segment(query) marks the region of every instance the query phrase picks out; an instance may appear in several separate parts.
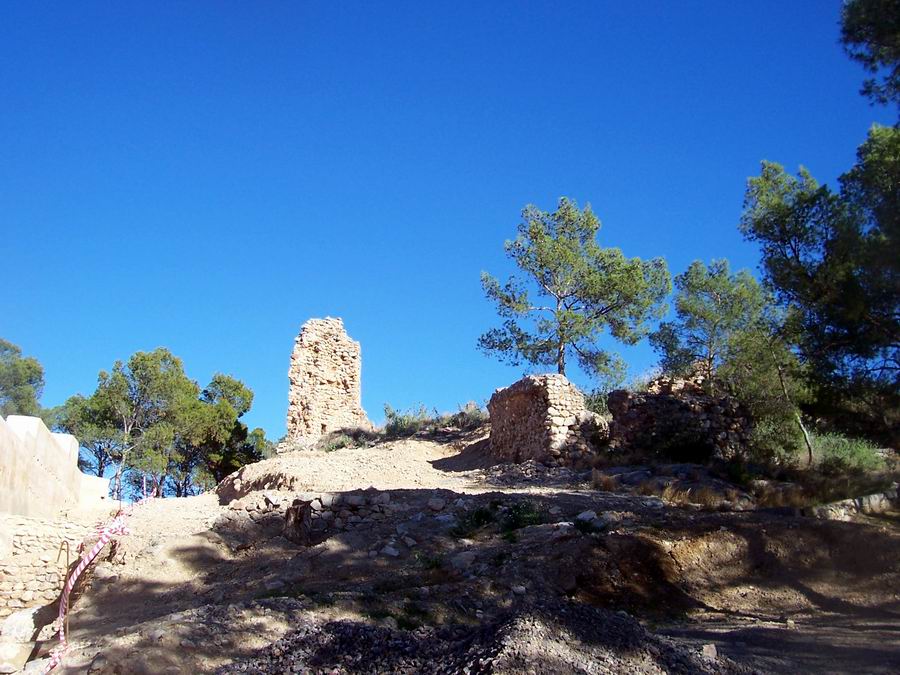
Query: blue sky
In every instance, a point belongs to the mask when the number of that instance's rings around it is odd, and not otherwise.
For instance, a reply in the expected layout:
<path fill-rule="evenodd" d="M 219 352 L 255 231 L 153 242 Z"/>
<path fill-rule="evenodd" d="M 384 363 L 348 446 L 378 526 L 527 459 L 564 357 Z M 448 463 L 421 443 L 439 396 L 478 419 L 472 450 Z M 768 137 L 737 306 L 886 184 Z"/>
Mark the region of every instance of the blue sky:
<path fill-rule="evenodd" d="M 521 207 L 530 202 L 550 211 L 563 194 L 592 205 L 603 222 L 600 242 L 640 257 L 665 256 L 674 274 L 696 259 L 728 257 L 735 268 L 757 266 L 757 252 L 736 232 L 746 179 L 768 158 L 795 170 L 800 163 L 829 183 L 848 167 L 872 122 L 893 123 L 892 110 L 872 108 L 857 92 L 864 75 L 837 44 L 839 1 L 707 2 L 622 2 L 4 3 L 0 11 L 0 214 L 5 284 L 0 299 L 0 334 L 43 362 L 46 372 L 45 405 L 61 404 L 70 394 L 92 392 L 98 371 L 136 351 L 165 345 L 184 360 L 188 374 L 202 385 L 218 370 L 240 377 L 257 393 L 248 421 L 276 438 L 284 434 L 289 356 L 297 330 L 308 317 L 339 316 L 363 349 L 363 405 L 379 420 L 384 402 L 403 408 L 420 403 L 443 410 L 486 397 L 522 374 L 476 351 L 477 336 L 496 322 L 478 282 L 481 269 L 505 277 L 511 270 L 501 244 L 514 235 Z M 635 374 L 652 366 L 656 358 L 646 344 L 622 351 Z"/>

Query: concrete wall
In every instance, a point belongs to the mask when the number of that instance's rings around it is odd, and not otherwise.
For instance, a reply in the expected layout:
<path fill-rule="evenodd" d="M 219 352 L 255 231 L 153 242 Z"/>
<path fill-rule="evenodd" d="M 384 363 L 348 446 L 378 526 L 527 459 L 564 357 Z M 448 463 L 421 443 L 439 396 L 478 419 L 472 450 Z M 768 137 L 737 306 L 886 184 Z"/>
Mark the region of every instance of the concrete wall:
<path fill-rule="evenodd" d="M 73 509 L 100 505 L 107 495 L 108 480 L 82 474 L 77 465 L 79 443 L 72 435 L 50 432 L 40 418 L 10 415 L 6 420 L 0 419 L 0 513 L 36 518 L 55 518 Z"/>

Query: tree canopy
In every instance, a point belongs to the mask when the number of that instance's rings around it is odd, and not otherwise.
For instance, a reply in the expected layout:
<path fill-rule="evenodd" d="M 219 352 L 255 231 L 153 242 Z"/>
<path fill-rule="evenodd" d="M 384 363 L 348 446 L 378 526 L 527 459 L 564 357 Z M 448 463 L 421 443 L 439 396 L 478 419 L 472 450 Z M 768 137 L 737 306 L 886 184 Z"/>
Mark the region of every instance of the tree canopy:
<path fill-rule="evenodd" d="M 863 65 L 868 72 L 875 76 L 881 74 L 881 78 L 873 77 L 865 80 L 861 92 L 877 104 L 900 103 L 900 2 L 896 0 L 846 0 L 841 11 L 841 40 L 849 56 Z"/>
<path fill-rule="evenodd" d="M 858 152 L 856 165 L 840 178 L 839 192 L 818 184 L 808 171 L 802 168 L 797 176 L 788 175 L 780 165 L 763 161 L 761 175 L 749 180 L 740 228 L 746 238 L 761 245 L 764 277 L 789 313 L 802 355 L 819 386 L 819 399 L 844 406 L 848 421 L 855 417 L 861 428 L 895 438 L 900 417 L 900 239 L 898 229 L 900 198 L 900 129 L 874 126 Z"/>
<path fill-rule="evenodd" d="M 125 473 L 131 489 L 160 496 L 168 492 L 183 496 L 212 485 L 244 464 L 260 459 L 268 444 L 261 429 L 250 431 L 239 419 L 252 406 L 253 392 L 238 379 L 217 373 L 203 390 L 185 375 L 181 360 L 162 347 L 150 352 L 137 352 L 126 362 L 116 362 L 111 371 L 99 373 L 97 389 L 90 397 L 74 396 L 61 408 L 59 426 L 77 436 L 82 444 L 82 465 L 101 476 L 114 463 L 118 464 L 114 492 L 120 495 Z"/>
<path fill-rule="evenodd" d="M 675 278 L 676 293 L 675 298 L 676 320 L 662 323 L 657 331 L 650 336 L 651 344 L 661 356 L 661 365 L 664 371 L 679 375 L 698 368 L 708 381 L 713 382 L 713 375 L 725 358 L 735 334 L 758 326 L 765 304 L 765 293 L 750 273 L 744 270 L 732 275 L 727 260 L 714 260 L 708 268 L 702 261 L 694 261 L 686 271 Z"/>
<path fill-rule="evenodd" d="M 597 241 L 600 223 L 588 204 L 582 211 L 572 200 L 562 197 L 555 212 L 549 213 L 530 205 L 523 210 L 517 238 L 505 244 L 506 253 L 524 274 L 519 277 L 512 276 L 504 285 L 489 273 L 482 273 L 482 284 L 487 297 L 495 303 L 503 324 L 484 333 L 478 341 L 481 349 L 515 365 L 525 362 L 535 365 L 555 366 L 558 373 L 565 374 L 568 356 L 573 355 L 585 371 L 598 377 L 615 377 L 624 370 L 620 358 L 598 346 L 598 340 L 605 331 L 624 344 L 634 344 L 647 334 L 649 321 L 660 316 L 664 309 L 663 300 L 672 287 L 665 260 L 658 258 L 647 261 L 636 258 L 626 258 L 618 248 L 600 246 Z"/>
<path fill-rule="evenodd" d="M 41 412 L 40 399 L 44 385 L 44 369 L 36 358 L 22 356 L 22 351 L 18 346 L 0 338 L 0 414 L 4 417 L 11 415 L 24 415 L 39 416 Z"/>

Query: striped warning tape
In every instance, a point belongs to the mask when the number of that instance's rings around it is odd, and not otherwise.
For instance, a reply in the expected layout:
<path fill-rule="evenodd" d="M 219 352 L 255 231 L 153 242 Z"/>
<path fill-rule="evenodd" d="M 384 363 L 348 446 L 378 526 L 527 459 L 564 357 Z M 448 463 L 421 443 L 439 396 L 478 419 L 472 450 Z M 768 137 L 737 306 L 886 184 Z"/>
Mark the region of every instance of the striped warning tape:
<path fill-rule="evenodd" d="M 49 660 L 43 672 L 48 673 L 61 664 L 64 655 L 69 647 L 67 640 L 66 621 L 71 594 L 79 577 L 94 560 L 112 537 L 130 534 L 126 524 L 127 517 L 132 514 L 134 507 L 141 505 L 150 498 L 144 498 L 138 502 L 131 504 L 128 510 L 120 510 L 113 519 L 103 526 L 98 528 L 98 540 L 91 549 L 83 554 L 78 564 L 68 577 L 60 598 L 58 615 L 59 625 L 59 645 L 52 650 Z"/>

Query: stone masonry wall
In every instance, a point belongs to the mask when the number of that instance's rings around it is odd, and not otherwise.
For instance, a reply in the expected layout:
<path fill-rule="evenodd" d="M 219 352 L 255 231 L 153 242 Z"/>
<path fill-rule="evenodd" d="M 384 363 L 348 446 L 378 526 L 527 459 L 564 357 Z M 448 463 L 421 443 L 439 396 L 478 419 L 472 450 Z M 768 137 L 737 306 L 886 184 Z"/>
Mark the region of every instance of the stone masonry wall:
<path fill-rule="evenodd" d="M 20 609 L 48 605 L 57 599 L 64 583 L 67 570 L 67 562 L 73 562 L 79 557 L 78 545 L 94 532 L 94 527 L 65 521 L 13 516 L 0 516 L 0 531 L 4 540 L 0 554 L 0 618 Z M 65 547 L 60 551 L 63 542 L 67 542 L 69 554 L 67 559 Z"/>
<path fill-rule="evenodd" d="M 584 396 L 562 374 L 528 375 L 509 387 L 496 390 L 488 403 L 491 425 L 490 441 L 492 455 L 505 461 L 520 462 L 532 459 L 548 464 L 576 465 L 585 463 L 595 451 L 591 443 L 592 437 L 603 436 L 606 422 L 585 408 Z"/>
<path fill-rule="evenodd" d="M 300 498 L 310 502 L 313 532 L 326 532 L 345 531 L 367 526 L 384 519 L 397 507 L 391 503 L 390 493 L 373 490 L 354 491 L 345 493 L 303 494 L 270 490 L 263 492 L 253 492 L 229 503 L 229 510 L 222 515 L 213 527 L 219 529 L 241 527 L 245 518 L 260 525 L 268 525 L 277 530 L 283 526 L 285 511 L 295 499 Z"/>
<path fill-rule="evenodd" d="M 294 444 L 312 442 L 329 432 L 346 428 L 371 428 L 371 424 L 361 406 L 361 363 L 360 344 L 347 336 L 341 318 L 310 319 L 303 326 L 294 346 L 289 373 L 290 386 L 287 419 L 288 441 Z"/>
<path fill-rule="evenodd" d="M 752 428 L 749 412 L 735 400 L 727 396 L 711 396 L 704 391 L 702 378 L 684 379 L 660 378 L 650 383 L 646 393 L 638 393 L 621 390 L 611 392 L 608 397 L 608 407 L 613 417 L 610 427 L 610 450 L 624 449 L 650 452 L 682 461 L 699 461 L 711 457 L 730 459 L 741 454 L 749 441 Z"/>

